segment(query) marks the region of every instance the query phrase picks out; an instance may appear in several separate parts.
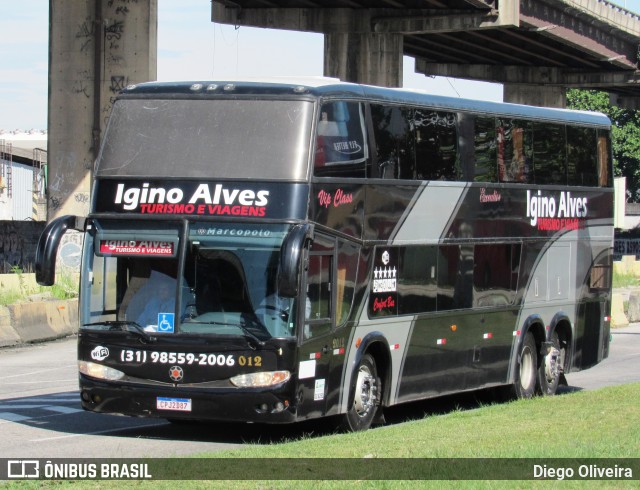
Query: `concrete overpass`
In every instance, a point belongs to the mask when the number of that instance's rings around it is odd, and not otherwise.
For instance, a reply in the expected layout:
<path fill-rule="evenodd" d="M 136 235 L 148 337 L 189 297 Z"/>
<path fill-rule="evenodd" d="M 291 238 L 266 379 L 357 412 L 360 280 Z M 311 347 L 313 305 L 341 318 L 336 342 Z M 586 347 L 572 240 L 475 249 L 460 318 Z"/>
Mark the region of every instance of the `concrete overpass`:
<path fill-rule="evenodd" d="M 212 21 L 237 25 L 319 32 L 325 34 L 324 74 L 349 81 L 389 86 L 401 86 L 403 54 L 416 58 L 416 71 L 429 75 L 441 75 L 505 83 L 505 100 L 539 105 L 564 106 L 566 87 L 595 88 L 613 93 L 617 103 L 630 107 L 640 108 L 640 82 L 638 72 L 640 17 L 603 0 L 212 0 Z M 50 218 L 64 214 L 84 215 L 88 212 L 92 170 L 106 122 L 115 95 L 126 85 L 156 79 L 157 65 L 157 0 L 49 0 L 50 15 L 48 140 L 49 184 L 47 191 Z"/>
<path fill-rule="evenodd" d="M 614 93 L 618 104 L 640 109 L 640 78 L 638 70 L 640 34 L 640 16 L 603 0 L 236 0 L 213 0 L 212 5 L 212 21 L 226 24 L 316 32 L 325 34 L 324 73 L 344 80 L 386 86 L 400 86 L 402 78 L 402 54 L 416 58 L 416 71 L 420 73 L 503 83 L 505 100 L 537 105 L 564 106 L 566 87 L 593 88 Z"/>

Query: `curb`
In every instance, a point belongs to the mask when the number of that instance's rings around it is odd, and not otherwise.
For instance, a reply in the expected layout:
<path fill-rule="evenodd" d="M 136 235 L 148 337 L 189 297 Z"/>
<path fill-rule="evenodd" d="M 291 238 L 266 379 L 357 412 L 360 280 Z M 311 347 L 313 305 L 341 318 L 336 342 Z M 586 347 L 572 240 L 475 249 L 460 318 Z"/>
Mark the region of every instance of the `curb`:
<path fill-rule="evenodd" d="M 629 325 L 629 321 L 624 311 L 624 302 L 625 296 L 621 293 L 617 292 L 612 294 L 611 305 L 611 326 L 614 328 L 624 327 Z"/>
<path fill-rule="evenodd" d="M 78 298 L 67 300 L 56 300 L 22 303 L 0 307 L 0 347 L 4 347 L 36 342 L 58 339 L 77 333 L 78 329 Z"/>

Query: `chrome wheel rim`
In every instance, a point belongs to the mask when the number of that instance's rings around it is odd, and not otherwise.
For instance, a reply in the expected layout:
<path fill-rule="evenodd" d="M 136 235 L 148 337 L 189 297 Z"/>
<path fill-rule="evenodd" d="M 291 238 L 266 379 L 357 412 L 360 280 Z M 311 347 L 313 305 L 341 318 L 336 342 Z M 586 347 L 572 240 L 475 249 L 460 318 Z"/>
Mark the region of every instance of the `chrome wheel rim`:
<path fill-rule="evenodd" d="M 354 400 L 354 406 L 356 414 L 360 417 L 365 417 L 373 408 L 375 404 L 377 388 L 375 379 L 368 366 L 361 366 L 358 373 L 357 381 Z"/>

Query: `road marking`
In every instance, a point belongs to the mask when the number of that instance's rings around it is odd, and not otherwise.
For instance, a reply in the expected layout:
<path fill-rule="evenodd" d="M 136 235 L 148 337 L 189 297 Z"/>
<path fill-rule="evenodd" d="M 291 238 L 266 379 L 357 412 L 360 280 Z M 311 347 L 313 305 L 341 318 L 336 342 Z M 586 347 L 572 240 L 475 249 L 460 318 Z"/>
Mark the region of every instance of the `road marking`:
<path fill-rule="evenodd" d="M 58 379 L 50 380 L 46 379 L 34 381 L 24 381 L 10 382 L 4 383 L 3 381 L 3 386 L 8 385 L 15 385 L 20 386 L 18 385 L 35 384 L 51 384 L 56 383 L 58 384 L 62 382 L 73 382 L 77 386 L 78 377 L 66 379 Z"/>
<path fill-rule="evenodd" d="M 10 422 L 18 422 L 30 419 L 31 417 L 21 415 L 10 412 L 0 412 L 0 419 Z"/>
<path fill-rule="evenodd" d="M 2 403 L 0 406 L 3 408 L 7 408 L 15 410 L 28 409 L 40 408 L 44 408 L 45 406 L 46 405 L 38 404 L 20 404 L 6 403 Z"/>
<path fill-rule="evenodd" d="M 56 397 L 56 398 L 36 396 L 31 396 L 19 399 L 13 398 L 9 400 L 0 400 L 0 407 L 7 405 L 21 404 L 28 405 L 35 404 L 35 406 L 42 406 L 43 402 L 46 405 L 51 405 L 54 403 L 80 403 L 80 395 L 79 393 L 72 396 L 70 395 Z"/>
<path fill-rule="evenodd" d="M 85 410 L 75 408 L 60 406 L 50 406 L 46 407 L 40 407 L 45 410 L 52 411 L 63 414 L 68 414 L 80 412 L 82 412 Z"/>
<path fill-rule="evenodd" d="M 21 422 L 55 416 L 83 412 L 78 394 L 71 392 L 65 392 L 48 395 L 30 397 L 16 398 L 9 400 L 0 400 L 0 424 L 11 422 Z M 54 412 L 56 415 L 42 415 L 42 411 L 49 412 Z M 19 412 L 21 411 L 31 411 L 29 412 Z"/>
<path fill-rule="evenodd" d="M 35 374 L 46 373 L 56 370 L 65 369 L 67 369 L 71 367 L 78 366 L 75 364 L 70 364 L 68 365 L 67 365 L 55 368 L 52 368 L 24 373 L 13 375 L 6 376 L 2 379 L 7 379 L 19 377 L 31 376 Z"/>

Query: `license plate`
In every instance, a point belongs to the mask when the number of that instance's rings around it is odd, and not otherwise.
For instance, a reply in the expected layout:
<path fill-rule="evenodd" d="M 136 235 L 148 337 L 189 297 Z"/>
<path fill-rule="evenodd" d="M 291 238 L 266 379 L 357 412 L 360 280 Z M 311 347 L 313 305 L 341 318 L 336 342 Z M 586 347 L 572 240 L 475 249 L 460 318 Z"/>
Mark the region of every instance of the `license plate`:
<path fill-rule="evenodd" d="M 157 397 L 156 406 L 158 410 L 167 410 L 176 411 L 191 412 L 192 408 L 192 400 L 185 398 L 175 398 Z"/>

